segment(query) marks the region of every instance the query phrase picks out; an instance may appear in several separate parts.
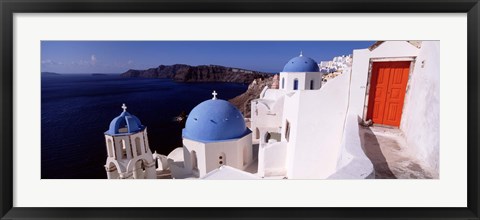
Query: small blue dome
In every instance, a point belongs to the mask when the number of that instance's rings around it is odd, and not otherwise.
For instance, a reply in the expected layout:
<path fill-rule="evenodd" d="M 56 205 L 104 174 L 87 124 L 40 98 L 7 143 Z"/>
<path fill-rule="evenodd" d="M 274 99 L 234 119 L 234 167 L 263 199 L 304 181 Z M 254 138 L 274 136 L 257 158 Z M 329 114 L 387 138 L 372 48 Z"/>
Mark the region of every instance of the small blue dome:
<path fill-rule="evenodd" d="M 251 132 L 246 127 L 242 113 L 237 108 L 227 101 L 218 99 L 211 99 L 203 102 L 194 107 L 188 116 L 185 127 L 183 130 L 183 137 L 194 140 L 205 142 L 219 141 L 224 140 L 240 138 Z"/>
<path fill-rule="evenodd" d="M 112 120 L 109 126 L 109 130 L 104 133 L 112 136 L 129 134 L 138 132 L 144 129 L 145 128 L 137 117 L 125 111 L 123 111 L 120 115 Z"/>
<path fill-rule="evenodd" d="M 319 72 L 319 68 L 317 62 L 310 58 L 300 55 L 300 56 L 292 58 L 284 67 L 283 72 Z"/>

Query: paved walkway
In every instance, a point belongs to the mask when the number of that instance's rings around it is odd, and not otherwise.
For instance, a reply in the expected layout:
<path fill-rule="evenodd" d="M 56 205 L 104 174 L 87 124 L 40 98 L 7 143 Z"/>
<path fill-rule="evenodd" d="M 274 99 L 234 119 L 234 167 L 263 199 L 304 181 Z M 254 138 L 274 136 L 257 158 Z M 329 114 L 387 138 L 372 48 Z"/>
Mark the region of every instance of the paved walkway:
<path fill-rule="evenodd" d="M 389 128 L 377 126 L 365 127 L 360 126 L 360 134 L 362 145 L 367 156 L 372 161 L 375 171 L 375 179 L 430 179 L 432 176 L 429 171 L 424 168 L 425 166 L 409 152 L 405 139 L 401 130 L 394 128 Z"/>

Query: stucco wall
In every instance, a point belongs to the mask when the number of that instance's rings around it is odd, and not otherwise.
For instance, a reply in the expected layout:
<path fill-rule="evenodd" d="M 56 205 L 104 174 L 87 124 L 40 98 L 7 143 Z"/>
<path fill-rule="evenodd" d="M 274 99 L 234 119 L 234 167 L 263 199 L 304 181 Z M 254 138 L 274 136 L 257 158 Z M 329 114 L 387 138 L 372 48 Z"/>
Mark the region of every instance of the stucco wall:
<path fill-rule="evenodd" d="M 375 174 L 374 170 L 373 165 L 369 158 L 367 157 L 362 149 L 358 123 L 359 117 L 353 114 L 349 114 L 345 125 L 344 134 L 342 139 L 341 150 L 338 161 L 337 170 L 335 173 L 328 177 L 328 179 L 356 179 L 375 178 Z"/>
<path fill-rule="evenodd" d="M 291 97 L 285 98 L 285 104 L 286 108 L 284 114 L 282 134 L 285 134 L 285 120 L 289 120 L 291 124 L 291 129 L 290 140 L 287 145 L 287 174 L 288 178 L 302 179 L 322 179 L 326 178 L 336 170 L 338 155 L 340 151 L 343 129 L 348 101 L 348 97 L 349 75 L 341 75 L 330 81 L 319 90 L 310 90 L 300 91 Z M 285 141 L 284 136 L 281 141 Z"/>
<path fill-rule="evenodd" d="M 253 133 L 254 140 L 258 142 L 259 138 L 260 132 L 271 131 L 278 132 L 281 126 L 281 122 L 283 113 L 284 103 L 284 96 L 286 93 L 286 91 L 277 89 L 267 89 L 260 97 L 260 99 L 256 99 L 251 101 L 251 129 Z M 257 127 L 259 132 L 257 133 Z"/>
<path fill-rule="evenodd" d="M 194 158 L 193 153 L 194 150 L 197 160 L 197 166 L 199 173 L 200 177 L 206 174 L 206 163 L 205 156 L 206 152 L 205 145 L 204 143 L 199 142 L 185 138 L 183 138 L 184 160 L 185 169 L 189 170 L 190 171 L 193 169 L 192 158 Z"/>
<path fill-rule="evenodd" d="M 282 89 L 286 90 L 293 90 L 294 86 L 294 80 L 297 79 L 298 81 L 298 90 L 304 90 L 305 80 L 306 80 L 305 77 L 306 74 L 301 72 L 281 72 L 280 75 L 281 80 L 283 77 L 285 80 L 285 87 Z M 281 90 L 282 88 L 281 86 L 283 85 L 280 85 Z"/>
<path fill-rule="evenodd" d="M 299 119 L 298 108 L 299 96 L 293 94 L 288 94 L 284 101 L 284 106 L 286 106 L 283 113 L 281 133 L 282 134 L 281 141 L 283 142 L 287 142 L 287 158 L 286 158 L 287 176 L 291 177 L 292 169 L 294 162 L 295 145 L 297 137 L 297 132 L 293 132 L 292 129 L 298 128 L 298 117 Z M 286 125 L 288 121 L 290 128 L 289 139 L 286 138 L 287 127 Z"/>
<path fill-rule="evenodd" d="M 425 162 L 432 170 L 433 174 L 438 176 L 439 164 L 440 110 L 440 54 L 440 45 L 439 41 L 423 41 L 418 57 L 417 57 L 407 90 L 400 128 L 404 133 L 408 146 L 419 159 Z"/>
<path fill-rule="evenodd" d="M 260 96 L 260 98 L 270 99 L 272 100 L 276 100 L 282 98 L 287 92 L 286 90 L 280 89 L 269 89 L 267 88 L 264 93 L 263 92 Z"/>
<path fill-rule="evenodd" d="M 286 146 L 287 148 L 286 142 L 278 142 L 260 146 L 259 152 L 258 169 L 258 175 L 262 177 L 270 176 L 274 176 L 285 175 L 286 167 Z"/>
<path fill-rule="evenodd" d="M 260 99 L 252 100 L 251 105 L 252 113 L 251 111 L 252 123 L 252 130 L 257 127 L 279 127 L 282 115 L 283 105 L 283 100 L 282 98 L 278 100 L 264 100 Z M 275 102 L 280 102 L 276 104 Z"/>
<path fill-rule="evenodd" d="M 313 89 L 317 90 L 321 88 L 322 82 L 322 76 L 323 74 L 319 72 L 318 73 L 314 72 L 309 72 L 311 73 L 307 73 L 305 79 L 305 83 L 304 87 L 306 90 L 310 90 L 310 83 L 312 79 L 313 81 Z"/>
<path fill-rule="evenodd" d="M 183 139 L 184 149 L 185 168 L 192 170 L 192 151 L 195 151 L 197 159 L 197 165 L 200 178 L 209 172 L 223 165 L 227 165 L 241 170 L 252 162 L 252 135 L 251 133 L 241 138 L 216 142 L 203 143 L 185 138 Z M 247 147 L 248 160 L 244 167 L 243 159 L 244 147 Z M 219 156 L 224 155 L 224 164 L 219 164 Z"/>
<path fill-rule="evenodd" d="M 353 50 L 353 59 L 351 71 L 352 71 L 351 75 L 352 79 L 351 85 L 349 110 L 351 114 L 356 114 L 363 118 L 363 114 L 365 99 L 366 89 L 368 77 L 369 64 L 370 56 L 370 51 L 367 49 L 362 49 L 358 50 Z"/>

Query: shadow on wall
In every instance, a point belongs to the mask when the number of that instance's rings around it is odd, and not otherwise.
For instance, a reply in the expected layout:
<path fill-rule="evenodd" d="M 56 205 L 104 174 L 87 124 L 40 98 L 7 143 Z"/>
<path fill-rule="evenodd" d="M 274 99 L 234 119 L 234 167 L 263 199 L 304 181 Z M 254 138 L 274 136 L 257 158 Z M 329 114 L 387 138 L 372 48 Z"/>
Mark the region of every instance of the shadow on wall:
<path fill-rule="evenodd" d="M 379 142 L 376 136 L 370 128 L 362 127 L 364 129 L 360 128 L 361 142 L 362 147 L 366 155 L 371 161 L 373 165 L 375 172 L 375 179 L 398 179 L 391 170 L 388 164 L 384 155 L 381 150 Z"/>

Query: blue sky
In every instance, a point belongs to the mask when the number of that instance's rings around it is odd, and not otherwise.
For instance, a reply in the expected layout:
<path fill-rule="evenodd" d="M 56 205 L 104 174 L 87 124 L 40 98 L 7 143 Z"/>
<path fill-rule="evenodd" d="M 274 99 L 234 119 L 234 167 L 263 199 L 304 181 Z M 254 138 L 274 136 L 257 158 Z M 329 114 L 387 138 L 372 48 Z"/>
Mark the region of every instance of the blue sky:
<path fill-rule="evenodd" d="M 366 48 L 372 45 L 375 41 L 41 41 L 41 72 L 74 73 L 121 73 L 131 69 L 144 69 L 156 67 L 162 64 L 167 65 L 175 64 L 206 65 L 212 64 L 268 72 L 280 72 L 287 61 L 296 56 L 302 51 L 304 55 L 312 58 L 318 62 L 331 59 L 336 56 L 352 54 L 352 50 Z"/>

